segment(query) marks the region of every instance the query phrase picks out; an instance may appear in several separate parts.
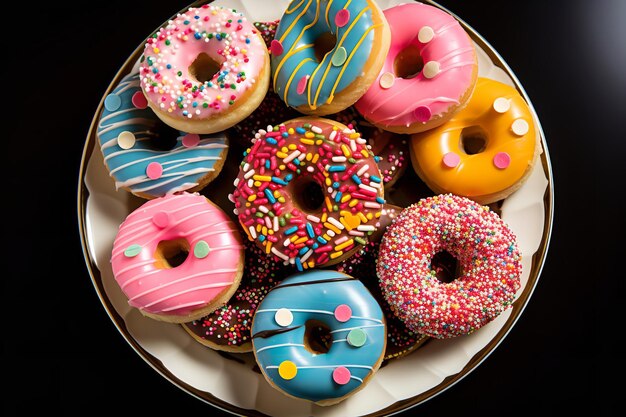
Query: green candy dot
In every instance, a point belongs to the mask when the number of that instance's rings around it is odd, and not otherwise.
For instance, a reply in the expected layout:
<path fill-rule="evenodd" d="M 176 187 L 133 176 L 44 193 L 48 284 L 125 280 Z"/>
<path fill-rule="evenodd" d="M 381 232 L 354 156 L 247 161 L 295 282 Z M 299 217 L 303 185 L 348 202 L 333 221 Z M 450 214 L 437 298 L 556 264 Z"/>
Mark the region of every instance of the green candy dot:
<path fill-rule="evenodd" d="M 142 250 L 142 246 L 138 244 L 132 244 L 125 249 L 124 254 L 127 257 L 134 257 L 138 255 L 141 251 Z"/>
<path fill-rule="evenodd" d="M 345 48 L 343 47 L 339 47 L 332 56 L 331 61 L 334 66 L 340 66 L 344 64 L 347 58 L 347 52 Z"/>
<path fill-rule="evenodd" d="M 356 328 L 358 329 L 353 329 L 348 333 L 347 338 L 347 342 L 352 346 L 356 347 L 360 347 L 364 345 L 366 341 L 367 337 L 367 334 L 361 329 Z"/>
<path fill-rule="evenodd" d="M 210 247 L 206 241 L 200 240 L 202 241 L 197 242 L 194 248 L 194 256 L 197 258 L 204 258 L 208 255 L 210 251 Z"/>

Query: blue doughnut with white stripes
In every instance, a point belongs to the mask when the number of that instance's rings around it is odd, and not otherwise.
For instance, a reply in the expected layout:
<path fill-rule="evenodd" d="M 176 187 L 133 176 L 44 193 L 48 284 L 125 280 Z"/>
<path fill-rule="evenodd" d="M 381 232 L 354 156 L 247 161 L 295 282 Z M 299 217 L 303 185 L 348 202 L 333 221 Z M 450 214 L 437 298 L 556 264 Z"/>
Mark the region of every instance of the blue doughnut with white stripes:
<path fill-rule="evenodd" d="M 124 189 L 142 198 L 150 199 L 181 191 L 193 192 L 201 189 L 214 179 L 222 169 L 228 150 L 228 140 L 224 132 L 208 135 L 185 134 L 170 128 L 164 124 L 148 106 L 145 96 L 141 89 L 139 75 L 135 72 L 125 76 L 110 94 L 105 97 L 97 128 L 97 135 L 104 159 L 105 165 L 115 182 L 116 189 Z M 162 146 L 169 138 L 173 146 Z"/>
<path fill-rule="evenodd" d="M 386 323 L 382 309 L 370 292 L 358 279 L 340 272 L 328 270 L 313 270 L 289 276 L 276 286 L 265 296 L 254 315 L 251 334 L 254 354 L 260 369 L 270 384 L 289 396 L 307 400 L 322 405 L 329 405 L 342 401 L 363 387 L 378 369 L 383 360 L 386 344 Z"/>

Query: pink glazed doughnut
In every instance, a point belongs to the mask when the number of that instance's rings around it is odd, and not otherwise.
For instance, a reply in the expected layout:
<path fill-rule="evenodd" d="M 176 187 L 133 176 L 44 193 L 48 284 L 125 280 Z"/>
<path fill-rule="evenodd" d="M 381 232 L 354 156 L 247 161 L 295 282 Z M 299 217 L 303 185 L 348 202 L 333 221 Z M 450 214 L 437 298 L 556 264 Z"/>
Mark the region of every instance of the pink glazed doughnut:
<path fill-rule="evenodd" d="M 187 133 L 206 134 L 226 130 L 247 117 L 259 106 L 269 88 L 270 67 L 269 54 L 261 34 L 242 14 L 230 9 L 205 4 L 198 8 L 191 7 L 168 22 L 146 41 L 140 73 L 142 87 L 150 106 L 163 122 L 174 128 Z"/>
<path fill-rule="evenodd" d="M 424 4 L 411 2 L 393 7 L 383 11 L 391 29 L 391 46 L 383 67 L 377 78 L 365 94 L 355 104 L 356 109 L 371 123 L 384 130 L 403 134 L 418 133 L 438 126 L 444 123 L 463 107 L 471 95 L 477 79 L 478 65 L 474 46 L 471 39 L 454 17 L 438 8 Z"/>
<path fill-rule="evenodd" d="M 244 247 L 236 225 L 224 212 L 202 195 L 189 193 L 167 195 L 148 201 L 130 214 L 121 225 L 114 241 L 111 260 L 113 273 L 116 281 L 129 300 L 129 304 L 150 318 L 173 323 L 189 322 L 205 316 L 224 304 L 231 297 L 238 287 L 243 273 Z"/>

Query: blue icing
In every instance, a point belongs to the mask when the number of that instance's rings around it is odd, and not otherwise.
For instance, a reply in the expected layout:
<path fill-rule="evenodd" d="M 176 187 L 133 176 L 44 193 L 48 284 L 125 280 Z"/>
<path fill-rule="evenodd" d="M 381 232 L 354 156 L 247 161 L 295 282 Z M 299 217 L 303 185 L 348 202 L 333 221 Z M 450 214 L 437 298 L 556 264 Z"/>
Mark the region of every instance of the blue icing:
<path fill-rule="evenodd" d="M 252 328 L 253 342 L 256 358 L 265 375 L 276 385 L 289 394 L 315 402 L 343 397 L 361 386 L 364 379 L 371 375 L 373 366 L 382 358 L 386 341 L 386 329 L 381 308 L 366 287 L 358 280 L 336 271 L 314 270 L 286 278 L 266 295 L 255 314 Z M 315 355 L 304 347 L 306 322 L 313 319 L 321 321 L 329 327 L 333 341 L 329 352 Z M 346 339 L 351 328 L 361 328 L 366 334 L 366 343 L 360 347 L 351 346 Z M 292 361 L 298 369 L 295 378 L 287 380 L 279 375 L 279 366 L 284 361 Z M 351 379 L 343 386 L 333 381 L 333 371 L 340 366 L 344 366 L 351 372 Z M 293 322 L 281 328 L 275 320 L 276 311 L 282 308 L 290 310 L 293 316 Z M 352 317 L 346 322 L 339 322 L 334 315 L 335 309 L 344 303 L 352 309 Z M 270 332 L 291 329 L 285 332 L 268 335 L 266 331 Z"/>
<path fill-rule="evenodd" d="M 369 29 L 373 26 L 372 15 L 366 0 L 338 0 L 332 1 L 324 0 L 320 1 L 319 14 L 314 0 L 303 0 L 292 9 L 288 9 L 281 19 L 275 38 L 282 43 L 284 51 L 280 56 L 271 56 L 272 74 L 274 81 L 274 89 L 289 106 L 296 107 L 308 104 L 314 109 L 328 102 L 334 87 L 333 96 L 341 92 L 362 74 L 365 64 L 370 56 L 374 38 L 374 31 Z M 328 32 L 333 33 L 337 40 L 336 45 L 319 64 L 316 58 L 313 45 L 318 36 Z M 347 6 L 350 16 L 349 22 L 344 27 L 337 27 L 334 22 L 336 13 Z M 347 60 L 343 65 L 335 66 L 331 63 L 332 56 L 339 47 L 346 48 Z M 302 77 L 310 75 L 307 87 L 309 89 L 302 94 L 297 94 L 297 86 Z M 288 82 L 289 86 L 285 101 L 285 89 Z"/>
<path fill-rule="evenodd" d="M 116 188 L 125 188 L 134 193 L 140 193 L 158 197 L 177 191 L 190 190 L 197 186 L 202 177 L 215 170 L 216 163 L 222 159 L 220 155 L 228 146 L 226 137 L 221 134 L 210 136 L 202 136 L 197 146 L 187 148 L 183 144 L 184 132 L 177 138 L 174 147 L 168 151 L 157 150 L 151 142 L 158 138 L 161 131 L 165 131 L 163 123 L 150 108 L 138 109 L 132 104 L 132 96 L 141 91 L 139 75 L 136 73 L 125 76 L 111 94 L 105 98 L 103 110 L 98 125 L 97 134 L 109 173 L 116 180 Z M 163 165 L 163 175 L 157 179 L 150 179 L 146 173 L 146 168 L 152 161 Z M 133 146 L 124 150 L 118 143 L 118 136 L 124 132 L 130 132 L 136 138 Z"/>

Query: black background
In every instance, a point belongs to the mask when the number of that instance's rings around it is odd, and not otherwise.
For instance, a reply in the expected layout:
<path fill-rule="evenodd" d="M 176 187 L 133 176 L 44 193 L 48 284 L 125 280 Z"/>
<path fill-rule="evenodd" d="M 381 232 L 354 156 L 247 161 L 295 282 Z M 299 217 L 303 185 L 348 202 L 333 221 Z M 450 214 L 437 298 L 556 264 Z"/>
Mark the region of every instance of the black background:
<path fill-rule="evenodd" d="M 191 413 L 215 416 L 226 414 L 185 393 L 160 376 L 131 349 L 109 319 L 94 290 L 85 266 L 78 230 L 76 201 L 79 169 L 85 137 L 102 95 L 121 65 L 139 44 L 168 17 L 189 4 L 183 0 L 161 2 L 108 0 L 72 6 L 62 2 L 30 3 L 5 14 L 0 40 L 3 123 L 3 167 L 10 182 L 4 189 L 5 250 L 2 275 L 3 341 L 2 395 L 4 415 L 23 415 L 38 410 L 69 415 L 86 413 L 160 415 Z M 465 413 L 472 415 L 551 415 L 577 411 L 610 416 L 617 412 L 621 386 L 623 355 L 625 272 L 622 264 L 625 235 L 623 186 L 626 139 L 626 1 L 440 1 L 488 40 L 515 72 L 535 106 L 546 137 L 554 175 L 555 213 L 552 237 L 545 266 L 526 310 L 505 340 L 477 369 L 444 393 L 411 410 L 406 415 L 432 416 Z M 616 375 L 617 387 L 607 378 Z"/>

